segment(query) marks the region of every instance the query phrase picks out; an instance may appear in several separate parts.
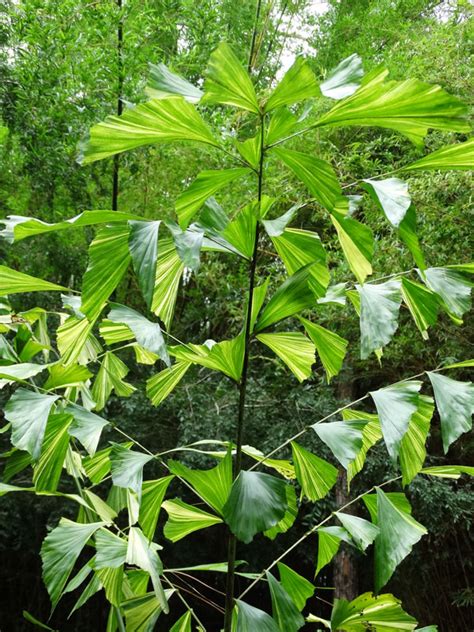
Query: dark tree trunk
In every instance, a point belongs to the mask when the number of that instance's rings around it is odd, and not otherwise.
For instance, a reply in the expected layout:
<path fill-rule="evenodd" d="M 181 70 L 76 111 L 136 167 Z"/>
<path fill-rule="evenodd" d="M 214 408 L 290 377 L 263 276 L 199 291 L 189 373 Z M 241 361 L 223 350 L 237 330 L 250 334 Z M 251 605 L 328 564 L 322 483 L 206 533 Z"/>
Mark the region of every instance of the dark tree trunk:
<path fill-rule="evenodd" d="M 353 600 L 358 594 L 358 581 L 356 561 L 351 549 L 342 543 L 341 547 L 333 562 L 333 578 L 335 589 L 335 597 L 342 599 Z M 347 487 L 347 477 L 345 469 L 341 467 L 339 471 L 339 476 L 336 485 L 336 506 L 340 507 L 348 502 L 350 499 Z M 341 404 L 351 401 L 353 397 L 352 381 L 346 378 L 343 382 L 338 385 L 337 391 L 339 400 Z M 343 511 L 346 513 L 355 513 L 352 505 Z"/>

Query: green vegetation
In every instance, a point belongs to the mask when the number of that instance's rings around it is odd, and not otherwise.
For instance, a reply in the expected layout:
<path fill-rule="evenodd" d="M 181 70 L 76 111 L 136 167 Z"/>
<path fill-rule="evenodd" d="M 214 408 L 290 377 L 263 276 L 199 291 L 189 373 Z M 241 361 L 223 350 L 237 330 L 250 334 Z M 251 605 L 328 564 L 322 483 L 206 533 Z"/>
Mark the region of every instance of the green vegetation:
<path fill-rule="evenodd" d="M 469 438 L 474 400 L 468 339 L 473 266 L 469 257 L 469 180 L 474 154 L 468 119 L 470 9 L 466 4 L 418 1 L 331 3 L 320 17 L 312 15 L 310 2 L 160 2 L 86 4 L 6 2 L 2 36 L 1 136 L 2 264 L 0 268 L 0 391 L 4 420 L 0 496 L 6 557 L 1 581 L 26 588 L 5 593 L 0 609 L 9 629 L 194 630 L 437 630 L 468 629 L 472 590 L 468 584 L 472 446 Z M 281 71 L 282 52 L 295 43 L 290 24 L 316 26 L 304 43 L 309 52 Z"/>

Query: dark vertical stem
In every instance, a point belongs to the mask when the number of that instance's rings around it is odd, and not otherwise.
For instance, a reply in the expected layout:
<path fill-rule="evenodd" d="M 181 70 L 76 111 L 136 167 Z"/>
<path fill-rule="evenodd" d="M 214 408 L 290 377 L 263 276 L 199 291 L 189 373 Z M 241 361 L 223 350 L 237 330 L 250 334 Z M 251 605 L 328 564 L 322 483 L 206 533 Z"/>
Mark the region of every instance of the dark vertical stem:
<path fill-rule="evenodd" d="M 242 463 L 242 453 L 243 435 L 245 423 L 245 406 L 248 376 L 251 333 L 250 329 L 257 262 L 257 257 L 260 227 L 257 221 L 253 254 L 250 262 L 249 273 L 247 310 L 245 322 L 245 338 L 242 374 L 239 386 L 239 400 L 236 439 L 236 455 L 233 476 L 234 480 L 241 471 Z M 229 531 L 228 544 L 228 566 L 226 588 L 224 632 L 231 632 L 234 597 L 236 546 L 237 542 L 235 536 Z M 261 204 L 263 183 L 264 151 L 264 118 L 262 114 L 260 127 L 261 139 L 261 145 L 258 175 L 258 191 L 257 196 L 259 211 Z"/>
<path fill-rule="evenodd" d="M 120 116 L 123 110 L 122 98 L 123 94 L 123 31 L 122 0 L 117 0 L 117 5 L 119 13 L 119 20 L 117 30 L 117 114 Z M 118 154 L 115 154 L 113 161 L 112 201 L 112 210 L 117 211 L 118 207 L 119 181 L 119 175 L 120 159 Z"/>

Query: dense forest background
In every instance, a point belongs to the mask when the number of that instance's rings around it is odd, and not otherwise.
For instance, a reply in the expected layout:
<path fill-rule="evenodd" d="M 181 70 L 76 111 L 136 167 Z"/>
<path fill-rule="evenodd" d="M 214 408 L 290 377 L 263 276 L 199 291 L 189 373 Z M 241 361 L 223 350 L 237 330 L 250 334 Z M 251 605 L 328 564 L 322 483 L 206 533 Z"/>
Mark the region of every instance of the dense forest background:
<path fill-rule="evenodd" d="M 183 184 L 204 168 L 215 168 L 214 159 L 188 147 L 146 148 L 83 168 L 77 163 L 78 145 L 90 126 L 121 106 L 143 101 L 149 62 L 162 62 L 198 83 L 210 53 L 221 40 L 227 40 L 246 61 L 255 20 L 255 0 L 97 0 L 0 0 L 0 116 L 9 133 L 0 150 L 0 218 L 11 214 L 32 215 L 50 222 L 73 216 L 85 209 L 112 209 L 114 172 L 118 175 L 118 209 L 151 218 L 172 214 L 173 201 Z M 416 77 L 440 85 L 472 103 L 473 11 L 469 1 L 391 0 L 312 1 L 302 0 L 268 0 L 261 3 L 254 60 L 256 80 L 267 85 L 303 51 L 319 77 L 354 51 L 362 56 L 366 71 L 384 63 L 394 78 Z M 353 350 L 339 376 L 329 387 L 320 368 L 309 383 L 288 387 L 287 376 L 278 363 L 254 362 L 248 394 L 251 418 L 244 441 L 266 451 L 318 417 L 380 385 L 437 365 L 446 359 L 461 360 L 472 357 L 472 317 L 462 329 L 455 328 L 446 316 L 426 344 L 413 324 L 403 316 L 399 334 L 385 351 L 381 366 L 375 358 L 363 366 Z M 474 630 L 474 591 L 469 582 L 473 567 L 472 484 L 466 481 L 416 480 L 407 490 L 417 517 L 430 531 L 400 566 L 386 589 L 401 597 L 405 607 L 423 624 L 436 622 L 442 632 Z M 195 368 L 158 411 L 149 404 L 141 385 L 153 368 L 140 365 L 129 379 L 138 389 L 129 399 L 112 400 L 105 412 L 154 452 L 204 437 L 227 439 L 232 435 L 237 393 L 220 375 Z M 47 529 L 65 512 L 58 499 L 19 495 L 0 499 L 0 631 L 9 632 L 32 629 L 22 618 L 24 608 L 45 622 L 49 614 L 49 601 L 41 580 L 40 547 Z M 410 176 L 410 189 L 417 211 L 420 237 L 429 266 L 469 260 L 472 192 L 469 174 L 428 172 Z M 210 264 L 188 279 L 177 303 L 176 336 L 193 340 L 220 339 L 239 323 L 244 270 L 209 256 Z M 386 171 L 388 167 L 418 157 L 409 141 L 387 131 L 367 129 L 356 134 L 350 128 L 319 137 L 317 131 L 303 138 L 298 148 L 309 153 L 316 142 L 321 154 L 331 151 L 342 182 Z M 72 287 L 86 267 L 86 250 L 93 231 L 75 230 L 23 242 L 13 248 L 0 241 L 0 260 L 25 272 Z M 325 614 L 333 594 L 350 597 L 371 587 L 371 564 L 367 557 L 343 551 L 320 577 L 314 608 Z M 375 262 L 379 276 L 412 267 L 408 255 L 368 200 L 361 211 L 377 237 Z M 72 601 L 64 600 L 52 618 L 52 626 L 65 631 L 105 629 L 107 613 L 99 594 L 67 621 Z M 225 543 L 212 540 L 212 533 L 187 539 L 179 549 L 179 564 L 225 556 Z M 245 552 L 249 570 L 262 566 L 299 535 L 293 532 L 272 542 L 260 540 Z M 394 474 L 383 446 L 372 450 L 362 477 L 363 489 Z M 445 460 L 466 465 L 473 462 L 474 442 L 471 435 L 452 447 Z M 303 574 L 310 571 L 317 550 L 312 539 L 294 554 L 292 566 Z M 326 311 L 338 333 L 353 342 L 358 339 L 358 323 Z M 331 250 L 332 235 L 309 206 L 300 223 L 319 231 Z M 142 297 L 131 276 L 123 282 L 116 295 L 141 308 Z M 445 461 L 436 417 L 428 444 L 433 465 Z M 302 530 L 331 507 L 332 497 L 303 509 Z M 431 151 L 442 145 L 448 135 L 430 132 L 426 143 Z M 197 612 L 212 625 L 212 614 L 196 602 Z M 290 178 L 284 183 L 291 203 L 291 190 L 300 185 Z M 317 451 L 330 460 L 332 455 L 313 439 Z M 349 493 L 356 495 L 360 484 L 356 478 Z M 337 493 L 340 499 L 348 492 L 341 482 Z"/>

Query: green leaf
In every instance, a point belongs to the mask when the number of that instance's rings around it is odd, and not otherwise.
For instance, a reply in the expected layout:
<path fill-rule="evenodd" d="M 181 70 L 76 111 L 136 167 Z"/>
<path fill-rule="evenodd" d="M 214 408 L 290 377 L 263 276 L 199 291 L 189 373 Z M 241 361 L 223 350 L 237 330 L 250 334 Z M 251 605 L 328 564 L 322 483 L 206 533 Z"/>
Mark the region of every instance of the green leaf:
<path fill-rule="evenodd" d="M 276 108 L 287 105 L 291 105 L 300 101 L 319 96 L 319 91 L 317 82 L 314 74 L 308 64 L 302 57 L 298 57 L 291 67 L 287 71 L 270 96 L 265 105 L 265 111 L 268 112 Z"/>
<path fill-rule="evenodd" d="M 191 611 L 188 610 L 173 626 L 170 630 L 170 632 L 192 632 L 191 624 L 192 620 L 192 616 Z"/>
<path fill-rule="evenodd" d="M 238 151 L 247 164 L 249 164 L 254 170 L 258 171 L 260 163 L 262 140 L 262 135 L 259 130 L 256 135 L 244 141 L 235 141 L 235 145 Z"/>
<path fill-rule="evenodd" d="M 431 382 L 437 406 L 441 421 L 441 432 L 443 440 L 444 453 L 448 451 L 450 445 L 464 433 L 469 431 L 472 427 L 472 416 L 474 412 L 474 385 L 470 382 L 461 382 L 436 373 L 428 372 L 428 376 Z"/>
<path fill-rule="evenodd" d="M 146 304 L 150 308 L 153 297 L 156 273 L 158 250 L 158 234 L 161 221 L 129 221 L 128 225 L 130 229 L 128 241 L 130 253 L 134 270 L 137 277 L 140 288 L 145 299 Z"/>
<path fill-rule="evenodd" d="M 266 277 L 268 278 L 259 286 L 255 287 L 253 291 L 251 315 L 249 327 L 250 332 L 254 331 L 255 324 L 266 297 L 267 292 L 270 279 L 270 277 Z"/>
<path fill-rule="evenodd" d="M 382 180 L 373 180 L 367 179 L 363 181 L 366 183 L 365 187 L 372 195 L 382 209 L 392 226 L 398 227 L 403 220 L 407 211 L 411 204 L 411 198 L 408 192 L 408 184 L 398 178 L 389 178 Z"/>
<path fill-rule="evenodd" d="M 186 229 L 196 213 L 206 201 L 218 191 L 231 182 L 252 172 L 247 168 L 232 168 L 234 169 L 216 170 L 208 170 L 200 172 L 197 177 L 185 191 L 179 195 L 176 201 L 176 210 L 180 227 Z"/>
<path fill-rule="evenodd" d="M 60 353 L 62 363 L 66 365 L 76 362 L 87 363 L 92 359 L 96 358 L 97 352 L 101 350 L 100 344 L 91 333 L 94 323 L 85 318 L 80 318 L 74 315 L 68 318 L 56 331 L 58 349 Z"/>
<path fill-rule="evenodd" d="M 390 594 L 384 594 L 375 596 L 371 593 L 364 593 L 351 602 L 341 599 L 336 599 L 331 616 L 331 630 L 338 630 L 350 632 L 365 632 L 369 630 L 377 630 L 377 632 L 391 632 L 395 630 L 410 631 L 416 629 L 417 621 L 402 609 L 400 601 Z M 311 615 L 307 620 L 311 620 Z"/>
<path fill-rule="evenodd" d="M 123 594 L 122 589 L 124 578 L 124 570 L 122 566 L 115 568 L 106 568 L 97 570 L 96 575 L 105 592 L 106 598 L 114 607 L 119 607 L 123 599 Z"/>
<path fill-rule="evenodd" d="M 404 513 L 411 514 L 412 511 L 410 503 L 403 492 L 386 492 L 385 495 L 395 507 Z M 364 494 L 362 498 L 370 514 L 371 519 L 374 524 L 377 524 L 377 508 L 378 498 L 376 493 L 372 493 L 368 494 Z"/>
<path fill-rule="evenodd" d="M 142 486 L 142 492 L 139 515 L 139 523 L 143 532 L 147 538 L 152 539 L 154 535 L 164 497 L 171 481 L 175 477 L 171 476 L 167 476 L 160 479 L 145 481 Z"/>
<path fill-rule="evenodd" d="M 314 305 L 315 299 L 308 282 L 310 277 L 311 264 L 308 264 L 286 279 L 273 295 L 263 310 L 259 317 L 255 326 L 255 331 L 258 332 L 281 320 L 298 313 L 305 309 Z"/>
<path fill-rule="evenodd" d="M 345 409 L 342 413 L 344 420 L 359 419 L 363 420 L 365 423 L 362 433 L 362 446 L 360 450 L 353 461 L 348 465 L 347 472 L 348 484 L 363 468 L 368 450 L 382 438 L 382 433 L 379 420 L 377 415 L 349 409 Z"/>
<path fill-rule="evenodd" d="M 399 563 L 411 552 L 412 548 L 427 532 L 424 526 L 419 523 L 407 513 L 396 507 L 382 490 L 377 489 L 377 523 L 380 529 L 375 545 L 375 585 L 377 592 L 388 582 Z"/>
<path fill-rule="evenodd" d="M 239 253 L 248 259 L 252 259 L 255 245 L 257 218 L 256 212 L 259 207 L 255 204 L 248 204 L 240 210 L 232 221 L 228 223 L 222 235 L 229 244 Z"/>
<path fill-rule="evenodd" d="M 385 443 L 391 458 L 395 461 L 397 457 L 403 437 L 407 431 L 413 415 L 418 410 L 419 400 L 419 392 L 422 385 L 421 381 L 408 381 L 397 383 L 370 393 L 377 409 L 378 414 Z"/>
<path fill-rule="evenodd" d="M 314 264 L 309 268 L 310 274 L 309 285 L 316 297 L 323 297 L 330 280 L 330 277 L 326 262 L 327 256 L 319 236 L 315 233 L 311 231 L 290 228 L 286 228 L 281 235 L 271 237 L 274 247 L 282 260 L 288 273 L 292 275 L 305 266 L 309 264 Z"/>
<path fill-rule="evenodd" d="M 151 309 L 163 322 L 168 330 L 170 329 L 180 281 L 184 268 L 184 266 L 174 246 L 172 239 L 160 239 L 158 247 L 158 253 L 157 272 L 155 282 L 155 287 Z"/>
<path fill-rule="evenodd" d="M 266 127 L 266 145 L 270 147 L 283 141 L 297 130 L 301 121 L 285 106 L 274 111 Z"/>
<path fill-rule="evenodd" d="M 197 272 L 200 266 L 200 255 L 204 240 L 204 230 L 198 228 L 196 224 L 193 224 L 183 232 L 177 223 L 167 220 L 166 224 L 172 235 L 177 252 L 185 267 Z"/>
<path fill-rule="evenodd" d="M 96 533 L 95 537 L 96 549 L 96 554 L 94 562 L 94 569 L 111 568 L 117 568 L 125 563 L 127 554 L 128 541 L 114 534 L 109 529 L 100 528 Z"/>
<path fill-rule="evenodd" d="M 298 332 L 280 332 L 269 334 L 259 334 L 256 336 L 258 340 L 270 348 L 290 369 L 299 381 L 301 382 L 310 377 L 315 359 L 315 347 L 312 342 L 302 334 Z"/>
<path fill-rule="evenodd" d="M 100 224 L 107 224 L 121 222 L 125 222 L 129 220 L 140 220 L 140 217 L 129 213 L 124 213 L 116 211 L 99 210 L 97 211 L 86 211 L 72 218 L 55 223 L 49 223 L 33 218 L 14 215 L 10 216 L 6 219 L 0 220 L 0 224 L 5 224 L 5 229 L 0 232 L 0 236 L 6 239 L 11 243 L 26 238 L 51 232 L 66 230 L 71 228 L 88 226 Z"/>
<path fill-rule="evenodd" d="M 238 539 L 246 543 L 250 542 L 257 533 L 268 530 L 282 520 L 288 507 L 286 492 L 286 484 L 283 480 L 267 474 L 247 471 L 241 471 L 232 486 L 231 491 L 223 510 L 224 519 Z"/>
<path fill-rule="evenodd" d="M 361 359 L 369 357 L 370 353 L 381 348 L 390 342 L 398 326 L 398 316 L 402 297 L 399 280 L 392 280 L 379 284 L 366 284 L 356 286 L 360 299 Z"/>
<path fill-rule="evenodd" d="M 110 453 L 110 457 L 112 477 L 113 482 L 115 486 L 133 490 L 140 498 L 142 489 L 143 471 L 144 465 L 154 458 L 152 455 L 140 453 L 126 448 L 119 444 L 114 444 Z"/>
<path fill-rule="evenodd" d="M 186 345 L 174 346 L 170 348 L 170 353 L 176 357 L 178 361 L 190 362 L 204 366 L 213 370 L 221 371 L 235 381 L 239 381 L 241 376 L 243 364 L 245 337 L 242 331 L 238 336 L 230 340 L 226 340 L 216 343 L 213 341 L 208 341 L 202 345 L 197 345 L 190 343 Z"/>
<path fill-rule="evenodd" d="M 296 519 L 298 513 L 298 509 L 295 488 L 293 485 L 286 485 L 286 494 L 288 505 L 288 507 L 282 519 L 274 526 L 264 532 L 264 535 L 273 541 L 280 533 L 286 533 L 293 525 Z M 266 466 L 270 466 L 269 459 L 265 461 Z"/>
<path fill-rule="evenodd" d="M 178 141 L 198 142 L 215 146 L 219 145 L 194 107 L 185 101 L 182 97 L 177 96 L 164 99 L 154 99 L 125 110 L 121 116 L 110 116 L 90 129 L 90 137 L 81 149 L 80 160 L 84 165 L 116 154 L 146 145 L 160 143 L 172 143 Z"/>
<path fill-rule="evenodd" d="M 56 491 L 61 475 L 69 443 L 69 436 L 68 432 L 69 426 L 72 420 L 71 416 L 67 414 L 58 414 L 56 415 L 50 415 L 46 427 L 41 453 L 37 464 L 34 469 L 33 482 L 37 491 Z"/>
<path fill-rule="evenodd" d="M 459 465 L 446 465 L 444 466 L 435 466 L 424 468 L 419 472 L 427 475 L 445 478 L 457 479 L 460 478 L 461 474 L 467 474 L 474 477 L 474 467 L 465 466 Z"/>
<path fill-rule="evenodd" d="M 302 489 L 302 493 L 311 501 L 316 501 L 325 497 L 330 490 L 336 483 L 338 472 L 336 468 L 325 460 L 321 459 L 293 441 L 291 442 L 292 452 L 296 475 Z"/>
<path fill-rule="evenodd" d="M 150 321 L 142 315 L 131 308 L 113 303 L 112 308 L 108 315 L 108 319 L 113 322 L 127 325 L 130 329 L 141 347 L 160 357 L 166 364 L 170 364 L 169 357 L 161 329 L 160 325 Z"/>
<path fill-rule="evenodd" d="M 319 158 L 291 150 L 278 148 L 273 150 L 274 154 L 290 169 L 306 186 L 317 202 L 329 211 L 333 210 L 337 201 L 342 195 L 342 191 L 332 166 L 327 162 Z"/>
<path fill-rule="evenodd" d="M 188 81 L 172 71 L 164 63 L 155 64 L 149 63 L 150 74 L 147 87 L 145 91 L 150 98 L 167 98 L 171 95 L 175 95 L 182 96 L 187 102 L 197 104 L 200 100 L 203 94 L 201 90 Z"/>
<path fill-rule="evenodd" d="M 379 528 L 368 521 L 357 516 L 340 512 L 336 512 L 336 516 L 359 548 L 363 551 L 365 551 L 367 547 L 371 545 L 379 533 Z"/>
<path fill-rule="evenodd" d="M 91 456 L 95 454 L 100 438 L 103 429 L 109 422 L 101 417 L 87 410 L 83 407 L 72 403 L 65 408 L 65 412 L 72 416 L 73 419 L 68 431 L 70 435 L 78 439 Z"/>
<path fill-rule="evenodd" d="M 9 384 L 19 381 L 19 382 L 28 380 L 28 379 L 37 375 L 47 368 L 47 365 L 40 365 L 32 363 L 19 363 L 17 364 L 13 364 L 6 366 L 0 366 L 0 389 Z"/>
<path fill-rule="evenodd" d="M 168 613 L 169 609 L 167 597 L 162 585 L 160 577 L 163 569 L 161 561 L 156 551 L 158 545 L 152 542 L 149 542 L 140 529 L 136 527 L 131 527 L 129 531 L 129 537 L 127 555 L 126 560 L 127 564 L 135 565 L 150 574 L 156 597 L 163 612 Z"/>
<path fill-rule="evenodd" d="M 353 461 L 361 450 L 363 442 L 363 430 L 366 422 L 357 420 L 346 420 L 341 422 L 317 423 L 311 426 L 320 439 L 329 447 L 334 455 L 344 468 L 347 469 L 351 461 Z"/>
<path fill-rule="evenodd" d="M 62 291 L 68 288 L 46 281 L 12 269 L 4 265 L 0 265 L 0 296 L 4 296 L 18 293 L 44 291 Z"/>
<path fill-rule="evenodd" d="M 425 170 L 470 170 L 474 168 L 474 137 L 465 142 L 448 145 L 404 167 L 404 171 L 416 170 L 420 169 Z"/>
<path fill-rule="evenodd" d="M 127 632 L 153 632 L 156 623 L 160 615 L 163 611 L 159 602 L 153 593 L 149 593 L 130 599 L 121 604 L 126 618 Z M 168 600 L 173 594 L 174 590 L 168 589 L 163 592 Z"/>
<path fill-rule="evenodd" d="M 280 580 L 283 587 L 295 604 L 299 611 L 303 610 L 306 604 L 306 601 L 314 594 L 315 588 L 310 582 L 282 562 L 278 562 L 277 564 L 280 576 Z"/>
<path fill-rule="evenodd" d="M 147 382 L 146 392 L 151 401 L 154 406 L 157 406 L 163 402 L 174 389 L 181 380 L 191 365 L 191 362 L 182 361 L 178 361 L 170 367 L 165 369 L 151 377 Z"/>
<path fill-rule="evenodd" d="M 287 211 L 282 215 L 272 220 L 261 220 L 261 222 L 264 227 L 266 232 L 270 238 L 275 237 L 281 236 L 287 226 L 292 220 L 298 211 L 301 207 L 301 205 L 294 205 Z"/>
<path fill-rule="evenodd" d="M 325 370 L 328 382 L 340 372 L 347 351 L 348 341 L 331 331 L 306 319 L 300 318 L 301 321 L 308 335 L 314 344 Z"/>
<path fill-rule="evenodd" d="M 315 578 L 325 566 L 330 563 L 339 550 L 341 540 L 351 543 L 350 537 L 343 527 L 334 526 L 317 528 L 318 540 L 317 567 L 316 566 Z"/>
<path fill-rule="evenodd" d="M 334 210 L 331 215 L 331 220 L 337 232 L 339 241 L 349 266 L 359 283 L 364 283 L 367 276 L 372 274 L 372 269 L 371 262 L 373 254 L 374 245 L 373 234 L 369 227 L 348 216 L 346 216 Z"/>
<path fill-rule="evenodd" d="M 372 74 L 355 93 L 341 101 L 319 119 L 315 127 L 332 126 L 376 126 L 395 130 L 403 134 L 420 147 L 429 128 L 462 132 L 470 131 L 466 117 L 468 108 L 458 99 L 450 95 L 438 86 L 425 83 L 413 78 L 403 81 L 384 81 L 389 71 L 383 70 Z"/>
<path fill-rule="evenodd" d="M 412 204 L 408 210 L 404 218 L 399 227 L 399 238 L 405 243 L 418 267 L 422 270 L 426 269 L 426 265 L 416 232 L 416 213 Z"/>
<path fill-rule="evenodd" d="M 169 517 L 164 527 L 164 536 L 174 543 L 187 536 L 195 531 L 207 528 L 216 524 L 222 523 L 222 519 L 203 510 L 188 504 L 178 499 L 164 501 L 162 506 L 167 512 Z"/>
<path fill-rule="evenodd" d="M 222 42 L 211 55 L 209 60 L 204 87 L 204 95 L 201 100 L 201 104 L 224 104 L 251 111 L 258 114 L 260 110 L 259 105 L 252 82 L 248 74 L 228 44 Z"/>
<path fill-rule="evenodd" d="M 81 311 L 85 315 L 92 321 L 97 318 L 105 305 L 107 300 L 119 283 L 128 267 L 130 260 L 128 243 L 130 227 L 118 224 L 105 227 L 99 231 L 89 247 L 89 260 L 88 267 L 83 277 Z"/>
<path fill-rule="evenodd" d="M 46 395 L 39 393 L 33 392 L 23 388 L 19 388 L 11 397 L 5 406 L 4 412 L 6 420 L 10 422 L 12 426 L 11 443 L 19 449 L 28 451 L 35 460 L 39 458 L 43 441 L 47 421 L 53 405 L 58 399 L 59 395 Z"/>
<path fill-rule="evenodd" d="M 47 630 L 51 632 L 60 632 L 57 630 L 55 630 L 44 624 L 40 621 L 38 620 L 29 613 L 27 611 L 23 610 L 23 616 L 25 620 L 42 629 Z"/>
<path fill-rule="evenodd" d="M 414 477 L 422 468 L 426 455 L 426 449 L 425 445 L 430 426 L 430 422 L 434 411 L 433 400 L 429 397 L 420 394 L 417 411 L 413 415 L 410 421 L 407 432 L 403 437 L 400 446 L 400 466 L 403 474 L 402 481 L 403 486 L 409 484 Z"/>
<path fill-rule="evenodd" d="M 87 542 L 100 527 L 104 526 L 103 522 L 87 524 L 80 524 L 62 517 L 58 526 L 46 536 L 41 549 L 41 555 L 43 566 L 43 580 L 50 596 L 53 610 L 57 604 L 76 561 Z"/>
<path fill-rule="evenodd" d="M 269 586 L 272 603 L 272 611 L 273 617 L 282 632 L 297 632 L 305 623 L 304 619 L 299 610 L 280 582 L 279 583 L 271 573 L 266 572 L 267 581 Z"/>
<path fill-rule="evenodd" d="M 358 55 L 354 53 L 340 62 L 338 65 L 329 72 L 326 78 L 320 85 L 320 90 L 323 95 L 338 100 L 351 95 L 359 88 L 360 81 L 364 74 L 362 64 L 362 60 Z"/>
<path fill-rule="evenodd" d="M 472 283 L 466 279 L 463 274 L 455 270 L 447 268 L 428 268 L 423 272 L 428 288 L 440 296 L 449 313 L 462 320 L 463 314 L 471 309 L 471 297 Z"/>
<path fill-rule="evenodd" d="M 77 364 L 71 364 L 67 366 L 59 364 L 53 364 L 48 367 L 49 372 L 49 376 L 47 380 L 43 385 L 43 389 L 48 390 L 53 390 L 61 388 L 66 388 L 75 386 L 79 386 L 82 382 L 86 381 L 93 376 L 87 367 Z"/>
<path fill-rule="evenodd" d="M 222 459 L 216 467 L 206 470 L 193 470 L 176 461 L 170 460 L 168 463 L 168 467 L 171 473 L 187 481 L 192 487 L 200 498 L 222 516 L 224 512 L 224 507 L 228 499 L 232 484 L 232 457 L 230 452 Z"/>
<path fill-rule="evenodd" d="M 274 619 L 265 612 L 240 600 L 236 600 L 237 615 L 236 632 L 265 632 L 280 632 L 280 629 Z"/>
<path fill-rule="evenodd" d="M 428 339 L 428 335 L 427 331 L 430 326 L 435 324 L 437 319 L 439 305 L 438 300 L 436 295 L 424 286 L 418 283 L 409 280 L 403 277 L 401 280 L 401 288 L 403 299 L 424 339 Z"/>
<path fill-rule="evenodd" d="M 135 388 L 122 379 L 128 374 L 129 369 L 118 357 L 111 352 L 106 352 L 103 359 L 92 388 L 92 397 L 96 403 L 95 410 L 103 410 L 113 389 L 117 395 L 123 397 L 127 397 L 131 395 Z"/>

